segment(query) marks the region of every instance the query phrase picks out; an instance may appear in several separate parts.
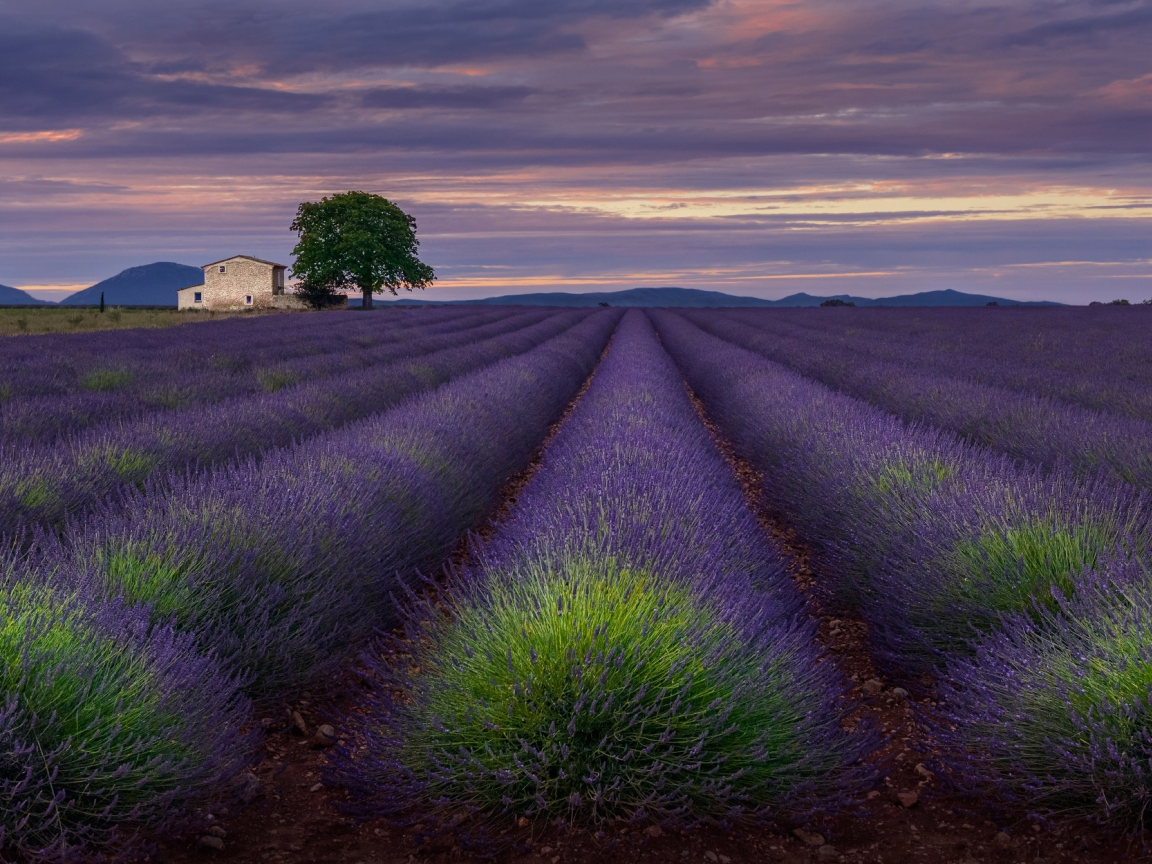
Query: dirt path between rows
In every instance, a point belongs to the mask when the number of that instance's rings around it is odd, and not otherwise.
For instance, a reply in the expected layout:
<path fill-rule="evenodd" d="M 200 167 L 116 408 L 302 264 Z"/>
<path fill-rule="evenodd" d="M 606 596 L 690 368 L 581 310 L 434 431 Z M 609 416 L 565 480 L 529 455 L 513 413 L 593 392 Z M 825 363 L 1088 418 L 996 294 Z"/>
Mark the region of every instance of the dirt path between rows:
<path fill-rule="evenodd" d="M 521 864 L 587 864 L 603 862 L 680 862 L 686 864 L 873 862 L 880 864 L 1051 864 L 1074 861 L 1089 864 L 1152 860 L 1138 845 L 1118 844 L 1091 827 L 1074 823 L 1035 826 L 1023 814 L 992 820 L 982 800 L 940 794 L 936 778 L 922 765 L 932 753 L 932 743 L 917 721 L 931 714 L 933 703 L 929 696 L 918 701 L 890 687 L 876 672 L 867 649 L 866 623 L 834 608 L 822 586 L 822 563 L 778 516 L 765 509 L 760 491 L 762 478 L 734 449 L 707 416 L 699 400 L 689 391 L 694 406 L 743 486 L 748 502 L 773 543 L 792 556 L 794 577 L 819 625 L 819 640 L 855 685 L 852 696 L 864 702 L 845 722 L 869 718 L 889 737 L 871 758 L 888 769 L 887 778 L 819 833 L 818 826 L 784 826 L 724 831 L 707 828 L 665 833 L 656 828 L 559 836 L 551 829 L 535 837 L 528 852 L 503 854 L 499 860 Z M 354 823 L 338 810 L 345 792 L 321 783 L 328 751 L 317 743 L 316 728 L 329 723 L 339 738 L 341 718 L 355 712 L 358 691 L 352 674 L 334 697 L 305 698 L 262 720 L 268 734 L 249 790 L 250 802 L 213 810 L 214 830 L 164 842 L 147 860 L 187 864 L 219 861 L 282 864 L 408 864 L 475 860 L 448 844 L 417 844 L 412 831 L 395 830 L 382 822 Z M 509 514 L 518 494 L 538 467 L 541 456 L 592 380 L 591 375 L 534 455 L 529 466 L 504 486 L 500 506 L 478 536 L 489 537 Z M 467 561 L 469 544 L 463 541 L 453 558 L 458 565 Z"/>

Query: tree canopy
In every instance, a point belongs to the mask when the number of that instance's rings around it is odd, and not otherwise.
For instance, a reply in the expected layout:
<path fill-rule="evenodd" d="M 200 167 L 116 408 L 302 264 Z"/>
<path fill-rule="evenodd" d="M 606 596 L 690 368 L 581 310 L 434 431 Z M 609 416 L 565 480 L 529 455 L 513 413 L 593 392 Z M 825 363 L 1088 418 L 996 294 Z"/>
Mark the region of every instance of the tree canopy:
<path fill-rule="evenodd" d="M 418 259 L 415 219 L 384 197 L 360 191 L 351 191 L 322 198 L 319 202 L 301 202 L 291 228 L 300 236 L 294 251 L 293 276 L 302 280 L 302 292 L 312 305 L 324 305 L 309 298 L 322 298 L 340 289 L 355 288 L 362 292 L 365 310 L 372 307 L 372 294 L 388 290 L 395 296 L 398 288 L 425 288 L 436 279 L 433 269 Z"/>

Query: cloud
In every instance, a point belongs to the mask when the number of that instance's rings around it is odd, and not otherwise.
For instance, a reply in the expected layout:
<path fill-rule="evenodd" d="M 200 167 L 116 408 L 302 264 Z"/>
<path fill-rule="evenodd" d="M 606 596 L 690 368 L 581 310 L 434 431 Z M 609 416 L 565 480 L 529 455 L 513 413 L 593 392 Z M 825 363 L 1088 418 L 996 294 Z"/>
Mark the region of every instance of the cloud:
<path fill-rule="evenodd" d="M 1087 0 L 925 3 L 920 0 L 365 0 L 197 0 L 163 4 L 134 0 L 0 0 L 0 174 L 5 252 L 37 266 L 81 267 L 86 259 L 110 261 L 128 246 L 157 250 L 141 260 L 210 260 L 242 246 L 269 259 L 286 257 L 286 227 L 298 202 L 351 187 L 380 191 L 417 213 L 430 253 L 454 268 L 505 266 L 531 281 L 542 274 L 659 273 L 662 259 L 699 275 L 729 258 L 765 268 L 786 250 L 799 262 L 827 259 L 849 273 L 895 268 L 902 255 L 923 264 L 936 252 L 959 269 L 1012 260 L 1011 242 L 1030 252 L 1075 243 L 1079 256 L 1128 254 L 1146 232 L 1152 180 L 1148 53 L 1151 0 Z M 1012 195 L 1061 204 L 1031 215 L 987 200 Z M 103 272 L 21 276 L 32 283 L 96 280 Z M 747 191 L 772 189 L 772 202 L 732 203 Z M 883 202 L 901 195 L 914 200 L 894 217 Z M 861 198 L 847 214 L 836 209 L 851 194 Z M 712 210 L 678 205 L 711 197 Z M 806 213 L 796 202 L 826 202 Z"/>
<path fill-rule="evenodd" d="M 412 2 L 355 0 L 318 5 L 306 0 L 243 0 L 160 5 L 144 0 L 111 1 L 93 8 L 76 0 L 49 0 L 44 12 L 55 19 L 64 14 L 131 46 L 135 52 L 156 57 L 158 68 L 221 71 L 241 63 L 257 65 L 268 75 L 404 66 L 437 67 L 487 60 L 504 61 L 511 58 L 542 57 L 583 50 L 587 43 L 578 28 L 590 19 L 662 19 L 707 7 L 714 0 L 416 0 Z"/>
<path fill-rule="evenodd" d="M 66 199 L 73 200 L 79 196 L 95 194 L 106 196 L 128 196 L 134 194 L 130 186 L 124 184 L 104 183 L 94 181 L 82 182 L 34 177 L 17 178 L 3 177 L 0 181 L 0 201 L 11 202 L 43 202 L 56 199 Z"/>
<path fill-rule="evenodd" d="M 436 108 L 483 110 L 509 106 L 521 103 L 537 92 L 527 87 L 501 87 L 483 86 L 461 87 L 393 87 L 365 89 L 360 97 L 360 104 L 368 108 L 403 109 Z"/>
<path fill-rule="evenodd" d="M 1092 10 L 1092 14 L 1086 14 L 1049 21 L 1009 34 L 1004 39 L 1004 44 L 1012 46 L 1045 46 L 1054 42 L 1066 42 L 1074 40 L 1088 40 L 1112 32 L 1122 31 L 1129 37 L 1141 31 L 1146 40 L 1152 27 L 1152 6 L 1145 1 L 1134 4 L 1120 2 L 1100 5 L 1126 5 L 1130 7 L 1119 11 L 1107 10 L 1102 14 L 1096 14 L 1098 10 Z"/>
<path fill-rule="evenodd" d="M 6 126 L 27 127 L 29 121 L 100 121 L 196 114 L 208 109 L 214 112 L 298 112 L 312 110 L 327 101 L 324 95 L 283 92 L 258 87 L 163 78 L 150 73 L 147 67 L 128 58 L 123 51 L 99 36 L 83 30 L 52 27 L 28 27 L 16 22 L 0 20 L 0 116 Z"/>

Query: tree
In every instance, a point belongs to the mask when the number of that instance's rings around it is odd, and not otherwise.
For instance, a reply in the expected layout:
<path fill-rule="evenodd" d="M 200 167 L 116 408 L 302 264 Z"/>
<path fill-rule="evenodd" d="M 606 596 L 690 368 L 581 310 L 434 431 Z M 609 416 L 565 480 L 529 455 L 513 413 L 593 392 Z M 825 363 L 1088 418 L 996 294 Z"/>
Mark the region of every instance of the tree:
<path fill-rule="evenodd" d="M 361 191 L 351 191 L 312 202 L 301 203 L 291 228 L 300 235 L 294 250 L 293 276 L 301 279 L 311 294 L 330 293 L 340 289 L 355 288 L 362 292 L 364 309 L 372 309 L 372 294 L 388 289 L 394 296 L 400 286 L 409 290 L 428 287 L 436 278 L 433 269 L 418 259 L 415 220 L 386 198 Z"/>

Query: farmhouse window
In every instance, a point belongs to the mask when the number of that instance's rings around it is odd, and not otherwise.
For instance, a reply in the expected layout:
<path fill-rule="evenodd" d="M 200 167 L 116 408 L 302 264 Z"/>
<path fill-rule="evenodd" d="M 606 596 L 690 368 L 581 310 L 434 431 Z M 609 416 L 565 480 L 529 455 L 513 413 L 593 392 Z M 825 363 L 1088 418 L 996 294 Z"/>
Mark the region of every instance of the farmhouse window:
<path fill-rule="evenodd" d="M 202 292 L 194 292 L 194 302 L 198 303 L 202 302 Z"/>
<path fill-rule="evenodd" d="M 219 268 L 219 272 L 221 273 L 225 273 L 226 271 L 226 265 L 220 265 Z"/>
<path fill-rule="evenodd" d="M 245 304 L 247 305 L 251 305 L 252 303 L 252 296 L 250 295 L 246 295 L 245 300 Z"/>

